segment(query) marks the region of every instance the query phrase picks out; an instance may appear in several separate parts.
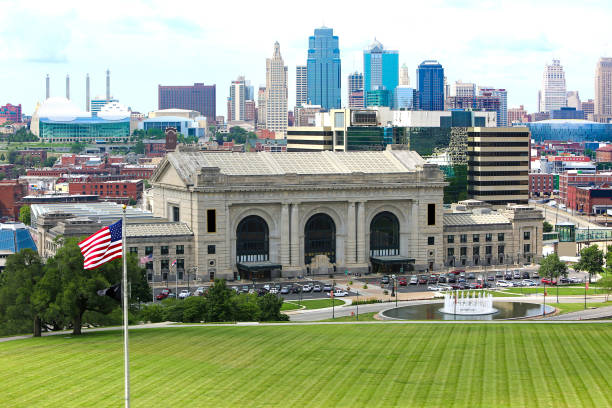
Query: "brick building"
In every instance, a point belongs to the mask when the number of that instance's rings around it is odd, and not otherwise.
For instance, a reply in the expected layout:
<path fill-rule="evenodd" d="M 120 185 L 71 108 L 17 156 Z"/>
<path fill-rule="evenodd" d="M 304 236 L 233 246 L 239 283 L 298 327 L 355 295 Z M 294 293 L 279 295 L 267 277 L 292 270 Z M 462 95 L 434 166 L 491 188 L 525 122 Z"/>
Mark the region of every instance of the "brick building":
<path fill-rule="evenodd" d="M 23 151 L 19 151 L 19 155 L 24 156 L 24 160 L 26 157 L 34 158 L 39 158 L 41 163 L 44 162 L 47 158 L 47 151 L 45 150 L 21 150 Z"/>
<path fill-rule="evenodd" d="M 581 187 L 568 185 L 568 202 L 567 207 L 578 212 L 588 213 L 604 213 L 608 208 L 612 208 L 612 189 L 609 184 L 602 184 L 604 185 Z"/>
<path fill-rule="evenodd" d="M 149 179 L 157 167 L 157 165 L 126 165 L 121 169 L 120 174 L 122 176 L 130 176 L 128 178 L 132 178 Z"/>
<path fill-rule="evenodd" d="M 18 180 L 4 180 L 0 182 L 0 217 L 6 217 L 14 220 L 18 219 L 22 199 L 27 193 L 27 185 L 19 182 Z"/>
<path fill-rule="evenodd" d="M 601 147 L 596 150 L 596 162 L 612 162 L 612 145 L 606 145 Z"/>
<path fill-rule="evenodd" d="M 142 180 L 121 180 L 119 181 L 91 182 L 73 182 L 69 183 L 69 194 L 94 195 L 98 195 L 101 199 L 121 203 L 126 203 L 131 198 L 138 201 L 142 196 L 143 184 Z"/>
<path fill-rule="evenodd" d="M 529 173 L 529 193 L 531 198 L 535 195 L 539 196 L 543 194 L 550 195 L 552 194 L 554 187 L 554 178 L 553 174 L 545 173 Z"/>
<path fill-rule="evenodd" d="M 7 121 L 12 121 L 10 122 L 18 123 L 22 122 L 22 111 L 21 104 L 17 105 L 13 105 L 9 103 L 5 105 L 0 107 L 0 123 Z"/>
<path fill-rule="evenodd" d="M 583 187 L 599 185 L 606 183 L 612 184 L 612 173 L 610 172 L 593 174 L 582 174 L 575 171 L 569 171 L 559 175 L 559 196 L 562 203 L 570 208 L 568 201 L 568 190 L 569 186 L 574 186 Z"/>

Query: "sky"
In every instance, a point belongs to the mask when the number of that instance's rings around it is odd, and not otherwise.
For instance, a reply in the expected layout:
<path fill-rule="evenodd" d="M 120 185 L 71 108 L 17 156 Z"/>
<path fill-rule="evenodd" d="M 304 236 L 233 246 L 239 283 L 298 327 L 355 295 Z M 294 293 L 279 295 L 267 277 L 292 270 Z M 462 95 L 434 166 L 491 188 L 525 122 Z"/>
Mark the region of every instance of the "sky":
<path fill-rule="evenodd" d="M 36 104 L 45 99 L 45 75 L 51 75 L 51 96 L 65 96 L 65 78 L 68 73 L 71 79 L 71 99 L 80 107 L 85 108 L 85 75 L 90 74 L 92 96 L 105 94 L 105 69 L 111 69 L 111 94 L 134 111 L 148 112 L 157 108 L 157 85 L 188 85 L 198 82 L 217 85 L 217 115 L 225 115 L 230 82 L 242 74 L 256 87 L 265 84 L 265 59 L 272 56 L 274 42 L 278 41 L 289 75 L 289 108 L 295 105 L 295 66 L 306 63 L 308 40 L 314 29 L 324 25 L 332 28 L 339 39 L 342 64 L 342 99 L 346 105 L 346 78 L 349 73 L 363 70 L 363 50 L 376 38 L 388 49 L 398 50 L 400 63 L 409 66 L 412 86 L 416 85 L 416 67 L 425 59 L 437 59 L 443 66 L 449 83 L 459 80 L 508 90 L 508 107 L 517 107 L 522 104 L 529 111 L 535 111 L 544 66 L 554 58 L 560 59 L 566 74 L 567 90 L 578 90 L 583 101 L 594 97 L 594 67 L 601 56 L 612 56 L 612 1 L 467 1 L 453 0 L 403 1 L 327 1 L 311 0 L 307 2 L 269 1 L 183 1 L 107 0 L 103 2 L 18 0 L 0 0 L 0 103 L 22 104 L 24 113 L 31 114 Z"/>

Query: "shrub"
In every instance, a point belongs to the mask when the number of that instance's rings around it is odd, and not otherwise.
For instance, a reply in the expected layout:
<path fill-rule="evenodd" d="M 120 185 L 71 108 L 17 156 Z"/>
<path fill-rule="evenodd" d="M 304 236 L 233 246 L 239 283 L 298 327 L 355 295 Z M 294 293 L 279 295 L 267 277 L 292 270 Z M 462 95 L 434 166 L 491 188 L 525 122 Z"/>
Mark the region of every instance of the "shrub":
<path fill-rule="evenodd" d="M 352 285 L 353 283 L 352 279 L 351 281 L 350 279 L 348 282 L 348 285 Z"/>
<path fill-rule="evenodd" d="M 361 287 L 364 289 L 368 289 L 368 285 L 366 284 L 365 284 Z"/>
<path fill-rule="evenodd" d="M 361 300 L 357 300 L 352 302 L 351 305 L 360 305 L 367 304 L 382 303 L 384 302 L 380 299 L 374 298 L 369 298 L 367 299 Z"/>
<path fill-rule="evenodd" d="M 384 291 L 383 289 L 383 293 L 384 295 L 388 295 L 389 291 L 388 293 L 388 290 L 385 289 Z"/>
<path fill-rule="evenodd" d="M 145 305 L 142 309 L 140 315 L 142 320 L 146 322 L 151 321 L 149 322 L 155 323 L 160 322 L 164 320 L 164 306 L 160 304 L 153 304 L 151 305 Z"/>

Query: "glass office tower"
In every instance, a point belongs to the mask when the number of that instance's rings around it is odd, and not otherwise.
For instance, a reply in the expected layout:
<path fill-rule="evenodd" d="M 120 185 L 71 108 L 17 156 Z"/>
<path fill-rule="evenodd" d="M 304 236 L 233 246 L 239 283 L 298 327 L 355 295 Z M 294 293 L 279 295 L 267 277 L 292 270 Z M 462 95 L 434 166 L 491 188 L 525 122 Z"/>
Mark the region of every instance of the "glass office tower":
<path fill-rule="evenodd" d="M 312 105 L 319 105 L 325 109 L 341 108 L 341 65 L 338 36 L 333 36 L 333 28 L 322 27 L 314 30 L 314 35 L 309 37 L 309 46 L 307 63 L 308 103 Z"/>
<path fill-rule="evenodd" d="M 421 63 L 417 70 L 417 77 L 419 101 L 419 110 L 440 111 L 444 110 L 444 70 L 442 66 L 439 62 L 432 60 L 426 60 Z"/>

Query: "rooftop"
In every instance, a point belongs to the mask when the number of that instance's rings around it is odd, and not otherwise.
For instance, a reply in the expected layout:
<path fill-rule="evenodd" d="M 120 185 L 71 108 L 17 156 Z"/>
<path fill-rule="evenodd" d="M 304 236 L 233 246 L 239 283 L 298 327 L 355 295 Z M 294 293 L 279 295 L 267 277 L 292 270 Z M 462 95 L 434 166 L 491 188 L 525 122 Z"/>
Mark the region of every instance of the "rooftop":
<path fill-rule="evenodd" d="M 444 214 L 443 223 L 444 226 L 469 226 L 476 225 L 499 224 L 511 224 L 510 220 L 503 215 L 494 211 L 484 214 L 462 213 L 456 213 Z"/>
<path fill-rule="evenodd" d="M 62 213 L 71 214 L 75 217 L 85 217 L 102 222 L 105 225 L 109 225 L 122 217 L 123 212 L 122 205 L 112 202 L 97 202 L 93 203 L 61 203 L 35 204 L 31 205 L 32 221 L 32 225 L 36 225 L 35 221 L 38 217 L 48 215 L 54 213 Z M 161 222 L 166 220 L 154 216 L 151 212 L 142 210 L 142 209 L 128 206 L 126 209 L 126 216 L 129 223 L 141 222 Z"/>
<path fill-rule="evenodd" d="M 142 223 L 128 224 L 126 230 L 126 237 L 147 237 L 174 236 L 193 235 L 193 233 L 189 227 L 184 223 Z"/>

